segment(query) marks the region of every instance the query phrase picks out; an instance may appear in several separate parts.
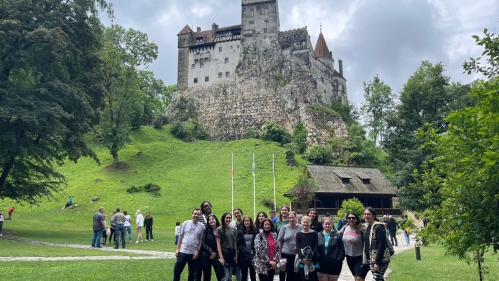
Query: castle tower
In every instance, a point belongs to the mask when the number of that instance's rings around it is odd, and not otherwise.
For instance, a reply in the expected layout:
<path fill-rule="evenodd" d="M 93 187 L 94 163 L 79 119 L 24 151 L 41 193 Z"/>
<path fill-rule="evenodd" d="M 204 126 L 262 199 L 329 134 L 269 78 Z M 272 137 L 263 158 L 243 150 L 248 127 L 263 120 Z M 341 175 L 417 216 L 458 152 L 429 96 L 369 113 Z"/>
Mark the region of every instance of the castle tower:
<path fill-rule="evenodd" d="M 191 28 L 187 25 L 177 34 L 178 40 L 178 63 L 177 90 L 182 91 L 188 88 L 189 60 L 189 46 L 193 39 L 193 32 Z"/>
<path fill-rule="evenodd" d="M 314 52 L 315 56 L 315 57 L 328 66 L 328 68 L 332 71 L 334 71 L 334 60 L 332 55 L 332 51 L 329 51 L 327 44 L 324 37 L 322 33 L 322 31 L 320 31 Z"/>
<path fill-rule="evenodd" d="M 267 37 L 278 41 L 279 26 L 280 27 L 278 4 L 278 0 L 242 0 L 241 28 L 242 30 L 241 39 L 241 44 L 244 46 L 249 46 L 253 42 L 255 38 L 263 38 Z"/>

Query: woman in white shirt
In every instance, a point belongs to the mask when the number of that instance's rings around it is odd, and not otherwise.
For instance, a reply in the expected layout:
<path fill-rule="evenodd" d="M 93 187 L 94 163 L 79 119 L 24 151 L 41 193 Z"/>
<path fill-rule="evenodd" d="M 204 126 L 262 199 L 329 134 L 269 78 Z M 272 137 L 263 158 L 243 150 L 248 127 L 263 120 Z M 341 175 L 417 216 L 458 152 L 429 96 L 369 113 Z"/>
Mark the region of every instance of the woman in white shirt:
<path fill-rule="evenodd" d="M 125 218 L 124 227 L 128 233 L 129 242 L 132 243 L 132 232 L 131 223 L 132 221 L 130 215 L 129 216 L 127 210 L 124 210 L 123 213 Z M 123 237 L 122 239 L 124 239 Z"/>
<path fill-rule="evenodd" d="M 142 234 L 141 231 L 144 224 L 144 219 L 143 215 L 142 215 L 140 210 L 137 210 L 136 213 L 136 225 L 137 235 L 137 239 L 136 243 L 143 242 Z"/>

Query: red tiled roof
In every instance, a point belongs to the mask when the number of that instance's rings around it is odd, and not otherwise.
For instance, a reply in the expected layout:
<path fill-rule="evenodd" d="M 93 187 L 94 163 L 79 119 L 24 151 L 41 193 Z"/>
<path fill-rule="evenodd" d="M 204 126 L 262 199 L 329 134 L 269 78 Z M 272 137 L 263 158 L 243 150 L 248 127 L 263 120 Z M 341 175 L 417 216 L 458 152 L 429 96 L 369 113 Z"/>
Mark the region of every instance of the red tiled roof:
<path fill-rule="evenodd" d="M 314 52 L 316 58 L 326 57 L 327 58 L 332 58 L 330 54 L 330 52 L 328 48 L 322 32 L 320 32 L 316 45 Z"/>
<path fill-rule="evenodd" d="M 191 33 L 192 31 L 192 29 L 188 26 L 190 25 L 186 25 L 177 35 L 177 36 L 179 35 L 188 34 L 186 33 Z"/>

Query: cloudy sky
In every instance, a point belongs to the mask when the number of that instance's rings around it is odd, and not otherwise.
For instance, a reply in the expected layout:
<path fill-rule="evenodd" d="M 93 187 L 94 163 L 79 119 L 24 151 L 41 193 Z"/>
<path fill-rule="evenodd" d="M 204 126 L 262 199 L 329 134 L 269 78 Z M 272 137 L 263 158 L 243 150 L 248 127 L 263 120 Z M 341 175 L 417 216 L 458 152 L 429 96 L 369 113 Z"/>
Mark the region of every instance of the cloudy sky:
<path fill-rule="evenodd" d="M 434 63 L 442 62 L 446 67 L 446 75 L 451 76 L 451 81 L 467 83 L 477 77 L 462 74 L 462 64 L 467 58 L 479 56 L 483 50 L 474 43 L 473 34 L 481 35 L 484 28 L 499 33 L 499 1 L 495 0 L 316 0 L 279 0 L 281 31 L 307 26 L 314 47 L 322 24 L 322 31 L 335 60 L 342 59 L 344 63 L 344 73 L 347 83 L 349 100 L 360 106 L 363 101 L 363 81 L 370 81 L 376 74 L 398 94 L 407 80 L 419 66 L 422 60 L 428 60 Z M 150 67 L 157 77 L 163 80 L 168 85 L 176 83 L 177 75 L 177 33 L 187 24 L 194 29 L 199 26 L 204 30 L 210 29 L 213 22 L 217 23 L 220 27 L 240 24 L 241 8 L 239 0 L 109 0 L 114 4 L 115 14 L 114 23 L 129 28 L 137 29 L 148 34 L 150 40 L 159 45 L 159 57 Z M 103 19 L 108 25 L 110 20 Z"/>

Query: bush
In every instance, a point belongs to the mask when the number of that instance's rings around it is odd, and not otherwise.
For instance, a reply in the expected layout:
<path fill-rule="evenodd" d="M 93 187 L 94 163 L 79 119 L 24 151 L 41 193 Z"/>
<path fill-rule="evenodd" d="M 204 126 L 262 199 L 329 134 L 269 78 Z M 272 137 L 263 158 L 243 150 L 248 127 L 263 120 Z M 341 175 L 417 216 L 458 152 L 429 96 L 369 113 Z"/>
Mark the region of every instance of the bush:
<path fill-rule="evenodd" d="M 328 163 L 331 161 L 332 155 L 332 151 L 330 146 L 322 145 L 313 145 L 307 149 L 305 153 L 305 155 L 306 159 L 307 159 L 315 164 L 323 164 Z"/>
<path fill-rule="evenodd" d="M 308 133 L 302 123 L 299 123 L 295 128 L 293 132 L 293 142 L 296 146 L 296 151 L 299 155 L 305 152 L 307 147 L 307 137 Z"/>
<path fill-rule="evenodd" d="M 161 189 L 162 188 L 157 185 L 149 183 L 143 186 L 137 186 L 139 187 L 133 186 L 131 187 L 126 190 L 127 193 L 133 193 L 146 192 L 150 193 L 155 196 L 160 196 L 160 191 Z"/>
<path fill-rule="evenodd" d="M 276 121 L 271 120 L 265 123 L 262 127 L 260 133 L 260 137 L 262 140 L 266 140 L 278 142 L 282 145 L 290 142 L 291 138 L 290 134 L 285 130 L 285 128 L 275 122 Z"/>
<path fill-rule="evenodd" d="M 176 137 L 185 141 L 191 142 L 197 139 L 201 140 L 206 138 L 206 133 L 204 129 L 200 123 L 196 120 L 195 120 L 185 122 L 175 121 L 172 125 L 171 129 L 171 133 Z"/>
<path fill-rule="evenodd" d="M 266 207 L 271 210 L 274 210 L 274 204 L 273 200 L 267 198 L 263 198 L 265 199 L 262 199 L 262 204 Z"/>
<path fill-rule="evenodd" d="M 342 201 L 341 208 L 338 212 L 338 217 L 343 217 L 343 215 L 350 212 L 354 212 L 356 214 L 361 218 L 363 217 L 363 213 L 365 209 L 365 207 L 361 202 L 360 200 L 354 197 L 354 198 L 349 199 L 345 200 Z"/>

